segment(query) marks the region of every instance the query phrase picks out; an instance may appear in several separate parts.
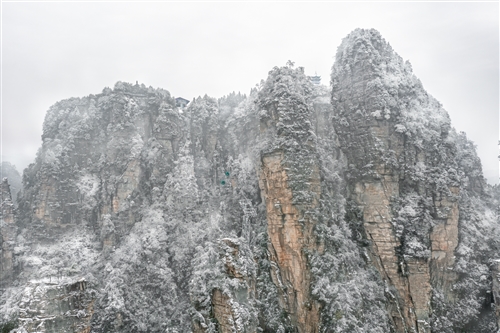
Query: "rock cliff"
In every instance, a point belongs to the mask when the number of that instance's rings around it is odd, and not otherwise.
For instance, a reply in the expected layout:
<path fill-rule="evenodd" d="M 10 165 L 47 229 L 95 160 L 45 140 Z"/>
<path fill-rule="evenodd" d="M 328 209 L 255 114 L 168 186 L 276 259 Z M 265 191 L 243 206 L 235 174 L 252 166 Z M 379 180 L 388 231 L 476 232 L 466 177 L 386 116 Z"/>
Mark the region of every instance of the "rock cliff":
<path fill-rule="evenodd" d="M 14 250 L 17 231 L 15 217 L 15 211 L 13 201 L 12 202 L 10 187 L 7 178 L 3 178 L 1 186 L 1 214 L 0 218 L 1 223 L 0 228 L 1 232 L 0 243 L 1 244 L 0 249 L 0 284 L 3 286 L 8 285 L 12 278 L 14 267 Z"/>
<path fill-rule="evenodd" d="M 91 330 L 90 321 L 94 311 L 93 305 L 95 300 L 93 291 L 88 288 L 88 284 L 86 280 L 82 278 L 77 280 L 35 281 L 30 281 L 24 288 L 19 306 L 19 315 L 18 319 L 21 326 L 29 332 L 53 332 L 57 331 L 61 332 L 68 331 L 82 333 L 89 333 Z"/>
<path fill-rule="evenodd" d="M 492 291 L 493 297 L 491 300 L 495 305 L 495 309 L 497 320 L 497 326 L 500 327 L 500 306 L 497 305 L 500 303 L 500 262 L 498 259 L 493 261 L 492 266 Z"/>
<path fill-rule="evenodd" d="M 316 224 L 321 189 L 315 136 L 312 131 L 311 117 L 312 111 L 308 98 L 310 86 L 301 69 L 297 71 L 289 68 L 274 69 L 270 74 L 271 78 L 266 83 L 260 93 L 258 104 L 262 110 L 260 114 L 260 132 L 267 144 L 261 151 L 261 165 L 259 185 L 266 208 L 268 243 L 270 259 L 275 265 L 271 273 L 273 281 L 278 287 L 280 302 L 290 316 L 292 324 L 301 332 L 318 332 L 319 312 L 319 303 L 310 296 L 312 278 L 306 253 L 317 250 L 317 242 L 313 231 Z"/>
<path fill-rule="evenodd" d="M 432 307 L 431 296 L 440 293 L 449 304 L 456 302 L 458 295 L 453 290 L 460 277 L 454 269 L 456 249 L 459 243 L 460 196 L 483 195 L 484 181 L 474 179 L 481 185 L 471 189 L 468 178 L 457 153 L 456 134 L 451 128 L 448 115 L 434 98 L 426 93 L 418 79 L 412 73 L 411 65 L 400 58 L 378 32 L 371 30 L 358 30 L 348 35 L 339 48 L 332 74 L 332 99 L 335 127 L 349 164 L 347 173 L 350 196 L 361 211 L 364 231 L 369 241 L 372 259 L 386 284 L 392 289 L 391 316 L 397 331 L 431 332 Z"/>
<path fill-rule="evenodd" d="M 21 332 L 242 332 L 316 333 L 327 332 L 423 333 L 492 332 L 498 329 L 498 266 L 494 260 L 500 258 L 499 189 L 485 183 L 473 143 L 452 128 L 447 113 L 436 99 L 429 95 L 412 72 L 411 65 L 400 58 L 376 30 L 354 30 L 340 44 L 332 70 L 331 88 L 310 83 L 302 68 L 291 63 L 275 68 L 248 96 L 232 93 L 219 99 L 206 96 L 193 99 L 186 108 L 179 108 L 167 90 L 120 82 L 99 94 L 59 101 L 49 109 L 43 127 L 42 145 L 34 162 L 24 171 L 22 193 L 15 210 L 6 181 L 2 185 L 0 324 L 3 330 L 17 328 Z"/>

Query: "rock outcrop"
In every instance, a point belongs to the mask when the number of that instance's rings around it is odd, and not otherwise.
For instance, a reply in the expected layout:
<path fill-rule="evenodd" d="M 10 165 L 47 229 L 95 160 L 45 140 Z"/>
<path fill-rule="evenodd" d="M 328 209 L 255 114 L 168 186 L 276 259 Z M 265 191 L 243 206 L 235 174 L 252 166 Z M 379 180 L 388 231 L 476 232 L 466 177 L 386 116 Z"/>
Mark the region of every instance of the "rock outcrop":
<path fill-rule="evenodd" d="M 495 305 L 495 313 L 497 320 L 497 325 L 500 330 L 500 259 L 495 259 L 497 260 L 493 260 L 492 267 L 492 278 L 493 282 L 492 283 L 493 301 Z"/>
<path fill-rule="evenodd" d="M 317 325 L 319 321 L 319 304 L 312 299 L 310 294 L 311 284 L 311 276 L 306 255 L 307 250 L 314 250 L 316 245 L 313 233 L 314 221 L 304 216 L 304 212 L 298 209 L 293 203 L 294 195 L 288 184 L 288 176 L 282 164 L 283 160 L 283 152 L 273 155 L 267 155 L 263 157 L 263 164 L 261 178 L 261 187 L 266 205 L 268 224 L 268 232 L 270 240 L 269 246 L 270 258 L 276 265 L 272 272 L 273 282 L 281 289 L 280 298 L 283 306 L 292 317 L 292 321 L 298 328 L 299 332 L 318 332 Z"/>
<path fill-rule="evenodd" d="M 375 30 L 356 30 L 347 37 L 339 48 L 332 75 L 333 88 L 332 99 L 335 116 L 335 128 L 339 136 L 341 147 L 348 160 L 349 165 L 348 174 L 351 196 L 360 208 L 363 215 L 363 227 L 370 244 L 372 260 L 389 288 L 391 313 L 396 331 L 430 332 L 432 311 L 431 296 L 433 292 L 442 292 L 447 302 L 455 302 L 455 294 L 452 290 L 458 277 L 454 269 L 455 253 L 459 240 L 459 210 L 458 201 L 461 195 L 460 167 L 455 159 L 456 147 L 449 143 L 450 127 L 448 115 L 435 100 L 424 91 L 420 83 L 412 74 L 411 66 L 403 61 L 381 37 Z"/>
<path fill-rule="evenodd" d="M 317 250 L 317 241 L 313 231 L 317 221 L 316 210 L 319 205 L 321 189 L 315 138 L 312 134 L 311 120 L 313 111 L 309 104 L 311 85 L 300 68 L 297 70 L 287 67 L 270 71 L 270 77 L 263 88 L 258 104 L 261 109 L 261 135 L 269 140 L 268 144 L 261 153 L 261 167 L 259 184 L 266 207 L 267 229 L 269 240 L 270 260 L 276 264 L 272 272 L 273 282 L 278 286 L 282 306 L 290 316 L 293 324 L 300 333 L 319 332 L 319 303 L 311 297 L 311 283 L 312 279 L 307 254 Z"/>
<path fill-rule="evenodd" d="M 215 329 L 219 332 L 230 333 L 234 332 L 241 333 L 257 333 L 257 319 L 255 315 L 252 311 L 256 298 L 255 278 L 252 261 L 245 257 L 249 253 L 241 253 L 243 248 L 248 251 L 247 245 L 236 239 L 225 238 L 218 241 L 218 249 L 219 257 L 216 262 L 219 269 L 218 274 L 221 281 L 214 283 L 213 279 L 204 282 L 212 285 L 208 287 L 209 293 L 205 303 L 197 303 L 196 307 L 200 316 L 193 319 L 193 333 L 199 333 L 210 332 Z"/>
<path fill-rule="evenodd" d="M 29 332 L 61 332 L 68 331 L 82 333 L 91 333 L 91 327 L 90 322 L 94 311 L 95 293 L 84 278 L 79 279 L 55 281 L 30 281 L 23 290 L 21 300 L 18 320 L 23 328 Z"/>
<path fill-rule="evenodd" d="M 434 204 L 434 208 L 436 212 L 436 224 L 432 229 L 430 236 L 431 248 L 431 258 L 430 262 L 431 266 L 432 285 L 444 291 L 448 299 L 453 299 L 452 290 L 453 284 L 457 279 L 457 274 L 453 270 L 455 259 L 455 252 L 459 240 L 458 236 L 459 212 L 458 200 L 461 190 L 457 187 L 450 187 L 450 193 L 445 196 L 435 198 Z"/>
<path fill-rule="evenodd" d="M 0 179 L 7 178 L 10 186 L 12 200 L 15 206 L 17 205 L 17 197 L 18 193 L 22 190 L 22 180 L 21 176 L 15 166 L 7 161 L 3 161 L 1 164 L 1 172 Z"/>
<path fill-rule="evenodd" d="M 16 219 L 14 205 L 11 196 L 10 187 L 7 178 L 3 178 L 1 185 L 1 194 L 0 237 L 0 286 L 3 287 L 8 284 L 13 276 L 14 266 L 14 254 L 15 242 L 17 234 L 17 228 L 15 218 Z"/>

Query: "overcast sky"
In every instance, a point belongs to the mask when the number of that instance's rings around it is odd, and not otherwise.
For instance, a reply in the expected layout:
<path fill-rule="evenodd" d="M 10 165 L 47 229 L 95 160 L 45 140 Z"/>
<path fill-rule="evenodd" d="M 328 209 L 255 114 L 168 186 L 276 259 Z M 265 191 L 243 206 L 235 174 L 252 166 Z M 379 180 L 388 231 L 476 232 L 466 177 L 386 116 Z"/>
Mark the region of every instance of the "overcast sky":
<path fill-rule="evenodd" d="M 499 2 L 479 3 L 343 3 L 321 2 L 315 3 L 259 2 L 241 3 L 231 2 L 205 3 L 155 2 L 147 3 L 45 2 L 2 2 L 2 128 L 2 159 L 15 164 L 20 171 L 33 161 L 39 146 L 44 115 L 51 105 L 62 99 L 100 93 L 104 87 L 113 87 L 116 81 L 137 82 L 167 89 L 175 96 L 189 99 L 204 94 L 220 97 L 233 91 L 247 93 L 275 66 L 282 66 L 290 59 L 298 66 L 303 66 L 309 75 L 318 74 L 327 85 L 336 50 L 342 39 L 355 28 L 376 28 L 402 57 L 411 62 L 414 72 L 421 80 L 426 90 L 440 101 L 451 116 L 452 124 L 457 130 L 465 132 L 477 144 L 485 175 L 490 183 L 498 183 L 499 92 Z"/>

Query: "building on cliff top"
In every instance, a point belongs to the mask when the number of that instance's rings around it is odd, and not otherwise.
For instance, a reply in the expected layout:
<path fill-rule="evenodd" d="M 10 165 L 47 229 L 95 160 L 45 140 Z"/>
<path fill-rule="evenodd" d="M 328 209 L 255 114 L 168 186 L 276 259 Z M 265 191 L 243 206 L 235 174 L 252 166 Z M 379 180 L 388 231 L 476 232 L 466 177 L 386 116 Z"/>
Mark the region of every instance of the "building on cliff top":
<path fill-rule="evenodd" d="M 190 101 L 185 99 L 181 97 L 177 97 L 176 99 L 175 97 L 176 105 L 177 107 L 184 108 L 187 106 Z"/>

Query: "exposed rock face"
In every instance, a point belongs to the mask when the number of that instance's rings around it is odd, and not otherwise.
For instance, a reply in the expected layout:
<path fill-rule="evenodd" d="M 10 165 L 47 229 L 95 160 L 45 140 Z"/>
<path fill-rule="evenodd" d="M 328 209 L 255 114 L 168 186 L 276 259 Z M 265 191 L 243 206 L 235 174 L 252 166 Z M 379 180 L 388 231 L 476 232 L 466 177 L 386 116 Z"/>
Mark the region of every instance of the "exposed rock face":
<path fill-rule="evenodd" d="M 493 261 L 492 266 L 492 279 L 493 281 L 492 286 L 493 296 L 493 300 L 495 304 L 495 313 L 497 320 L 497 328 L 500 329 L 500 274 L 500 259 L 499 261 L 498 259 Z"/>
<path fill-rule="evenodd" d="M 411 73 L 411 69 L 374 30 L 356 30 L 345 39 L 339 48 L 332 75 L 333 88 L 332 99 L 335 115 L 334 121 L 341 145 L 350 165 L 348 171 L 348 180 L 353 198 L 362 211 L 364 230 L 371 245 L 372 260 L 388 286 L 394 290 L 393 300 L 389 297 L 391 312 L 396 331 L 430 332 L 432 311 L 431 298 L 433 290 L 443 294 L 446 302 L 454 302 L 456 298 L 452 288 L 458 277 L 454 271 L 455 253 L 458 243 L 460 181 L 454 168 L 460 170 L 459 162 L 455 161 L 456 148 L 446 141 L 450 131 L 449 118 L 439 104 L 424 91 L 420 83 Z"/>
<path fill-rule="evenodd" d="M 255 333 L 257 328 L 255 324 L 249 325 L 244 325 L 242 319 L 238 302 L 242 303 L 247 303 L 255 299 L 255 284 L 251 276 L 247 276 L 246 272 L 242 272 L 238 266 L 239 256 L 239 244 L 230 239 L 221 239 L 221 250 L 225 252 L 222 258 L 225 262 L 225 274 L 230 278 L 239 280 L 238 284 L 241 288 L 236 288 L 226 296 L 227 291 L 223 291 L 217 288 L 213 290 L 212 299 L 212 307 L 213 315 L 219 325 L 219 332 L 224 333 L 234 333 L 232 332 L 242 333 L 246 332 L 251 333 Z"/>
<path fill-rule="evenodd" d="M 196 318 L 193 322 L 193 332 L 197 333 L 210 332 L 215 329 L 218 332 L 230 333 L 234 332 L 241 333 L 257 333 L 257 325 L 256 318 L 249 311 L 256 298 L 255 281 L 255 277 L 251 268 L 253 265 L 249 264 L 249 258 L 245 258 L 245 254 L 241 254 L 241 248 L 246 246 L 239 240 L 224 238 L 219 241 L 218 249 L 219 257 L 217 261 L 220 277 L 226 280 L 229 284 L 215 285 L 212 286 L 210 294 L 208 298 L 209 302 L 198 304 L 197 308 L 200 314 L 205 314 L 203 318 Z"/>
<path fill-rule="evenodd" d="M 213 314 L 215 318 L 219 324 L 219 332 L 224 333 L 241 332 L 241 330 L 236 329 L 235 325 L 236 319 L 234 313 L 234 311 L 231 306 L 231 301 L 230 297 L 225 295 L 218 289 L 214 289 L 212 297 Z"/>
<path fill-rule="evenodd" d="M 448 115 L 434 98 L 427 94 L 407 63 L 373 30 L 355 30 L 340 45 L 332 72 L 332 88 L 311 85 L 303 69 L 292 64 L 270 70 L 268 78 L 246 96 L 233 93 L 218 100 L 206 96 L 197 98 L 181 111 L 168 91 L 120 82 L 99 94 L 60 101 L 50 108 L 44 124 L 43 143 L 35 162 L 25 170 L 23 193 L 15 212 L 6 182 L 2 186 L 0 329 L 18 326 L 21 332 L 112 332 L 279 333 L 418 333 L 489 333 L 498 330 L 498 312 L 491 308 L 491 290 L 498 304 L 497 266 L 490 267 L 490 258 L 499 258 L 500 230 L 496 208 L 500 202 L 500 189 L 485 184 L 473 143 L 451 128 Z"/>
<path fill-rule="evenodd" d="M 306 251 L 315 249 L 316 244 L 313 233 L 314 221 L 304 215 L 304 210 L 299 210 L 293 203 L 293 193 L 288 184 L 288 176 L 282 164 L 283 160 L 283 152 L 264 156 L 260 183 L 266 205 L 268 224 L 268 232 L 270 240 L 269 248 L 270 258 L 276 265 L 272 272 L 273 281 L 281 290 L 281 301 L 283 306 L 292 317 L 300 332 L 318 332 L 319 312 L 319 304 L 312 299 L 310 294 L 311 284 L 311 276 L 306 255 Z M 316 186 L 319 185 L 319 179 L 316 179 Z M 318 188 L 314 189 L 319 193 Z"/>
<path fill-rule="evenodd" d="M 396 251 L 401 245 L 400 241 L 396 237 L 391 223 L 392 215 L 390 212 L 390 198 L 398 193 L 398 183 L 389 181 L 357 183 L 355 191 L 358 204 L 363 207 L 363 215 L 364 227 L 368 239 L 372 241 L 371 249 L 374 263 L 386 283 L 395 289 L 394 295 L 390 292 L 391 297 L 389 299 L 392 304 L 391 315 L 395 326 L 398 332 L 404 332 L 410 330 L 416 330 L 417 321 L 413 309 L 415 308 L 412 297 L 408 279 L 402 274 L 401 267 L 403 264 L 398 257 Z M 424 282 L 423 285 L 416 285 L 415 288 L 419 294 L 422 290 L 419 288 L 430 289 L 428 280 L 419 279 L 414 282 Z M 429 299 L 424 299 L 422 303 L 427 307 Z M 429 293 L 424 291 L 421 295 L 425 298 Z"/>
<path fill-rule="evenodd" d="M 1 196 L 0 237 L 0 286 L 3 286 L 9 283 L 12 277 L 14 268 L 14 255 L 15 239 L 17 235 L 17 227 L 15 223 L 15 212 L 13 203 L 11 197 L 10 187 L 7 178 L 3 178 L 1 185 Z"/>
<path fill-rule="evenodd" d="M 90 322 L 94 310 L 95 292 L 88 285 L 87 281 L 83 278 L 78 280 L 58 281 L 33 281 L 27 284 L 23 291 L 20 304 L 19 321 L 24 329 L 28 332 L 36 332 L 51 333 L 67 331 L 82 333 L 90 333 L 91 329 Z"/>
<path fill-rule="evenodd" d="M 293 323 L 300 333 L 319 332 L 319 303 L 311 297 L 311 274 L 307 254 L 317 250 L 317 244 L 313 230 L 317 221 L 314 210 L 318 208 L 321 191 L 319 175 L 319 162 L 316 155 L 316 142 L 312 134 L 312 109 L 306 96 L 312 89 L 301 69 L 281 68 L 270 73 L 271 77 L 266 83 L 273 87 L 264 87 L 258 104 L 263 110 L 261 114 L 261 135 L 269 139 L 269 144 L 262 153 L 262 164 L 259 184 L 266 207 L 270 258 L 276 265 L 271 274 L 274 282 L 280 291 L 280 299 L 286 312 L 290 314 Z M 268 95 L 264 95 L 268 89 L 272 92 Z M 271 90 L 277 86 L 276 92 Z"/>
<path fill-rule="evenodd" d="M 432 285 L 429 283 L 431 274 L 428 261 L 415 258 L 407 258 L 405 263 L 407 266 L 407 270 L 409 290 L 409 295 L 411 295 L 412 301 L 417 322 L 417 332 L 430 332 L 430 320 L 431 314 L 430 303 L 432 292 Z"/>
<path fill-rule="evenodd" d="M 428 331 L 418 329 L 417 321 L 427 321 L 429 317 L 430 289 L 430 280 L 420 277 L 413 279 L 414 285 L 411 289 L 409 279 L 403 272 L 405 263 L 397 251 L 401 246 L 401 240 L 397 237 L 392 223 L 394 218 L 391 207 L 392 202 L 400 196 L 400 173 L 397 164 L 403 154 L 404 146 L 404 136 L 395 130 L 395 120 L 398 110 L 396 91 L 384 94 L 384 71 L 376 71 L 381 64 L 395 66 L 392 62 L 400 62 L 393 53 L 391 48 L 381 39 L 376 31 L 356 31 L 350 35 L 339 49 L 337 56 L 338 61 L 332 75 L 333 85 L 332 101 L 336 112 L 336 127 L 341 142 L 341 146 L 351 165 L 353 196 L 358 205 L 362 208 L 364 229 L 371 244 L 372 259 L 383 278 L 390 288 L 394 289 L 391 302 L 391 316 L 398 332 L 413 331 Z M 412 290 L 423 290 L 418 303 L 424 308 L 416 308 L 412 295 Z M 413 258 L 411 268 L 422 267 L 428 273 L 426 260 L 422 262 Z M 347 61 L 351 64 L 348 70 L 344 70 L 342 61 Z M 350 58 L 344 60 L 347 52 Z"/>
<path fill-rule="evenodd" d="M 450 195 L 440 198 L 436 198 L 434 204 L 438 222 L 433 228 L 430 235 L 431 247 L 431 262 L 432 284 L 438 288 L 443 290 L 448 299 L 453 299 L 453 294 L 451 290 L 454 282 L 457 278 L 457 274 L 453 270 L 455 259 L 455 250 L 458 244 L 458 235 L 459 213 L 458 201 L 460 188 L 455 187 L 450 187 Z"/>
<path fill-rule="evenodd" d="M 43 144 L 36 162 L 25 173 L 26 191 L 20 206 L 20 230 L 19 259 L 24 268 L 18 279 L 27 283 L 34 279 L 74 278 L 78 276 L 96 275 L 100 299 L 96 305 L 96 315 L 92 316 L 94 330 L 108 330 L 107 326 L 119 328 L 128 327 L 133 331 L 139 331 L 146 327 L 154 329 L 155 325 L 150 322 L 146 325 L 140 316 L 130 319 L 130 308 L 149 306 L 161 310 L 158 319 L 171 317 L 182 322 L 182 316 L 170 316 L 158 303 L 178 302 L 173 298 L 158 299 L 157 293 L 162 290 L 178 290 L 164 262 L 169 260 L 160 253 L 153 255 L 152 249 L 165 243 L 165 233 L 157 228 L 154 243 L 147 241 L 148 224 L 159 225 L 155 210 L 141 211 L 143 204 L 159 199 L 152 193 L 162 192 L 166 176 L 155 177 L 172 171 L 179 152 L 178 142 L 186 137 L 178 128 L 187 124 L 174 109 L 175 102 L 165 90 L 116 83 L 114 92 L 108 88 L 98 95 L 62 101 L 50 108 L 44 125 Z M 147 279 L 137 279 L 124 270 L 141 272 L 150 271 Z M 115 292 L 118 285 L 126 285 L 140 289 Z M 141 225 L 136 226 L 145 214 L 150 217 Z M 134 244 L 136 238 L 142 239 L 139 247 Z M 187 297 L 183 296 L 185 309 Z M 126 307 L 122 297 L 127 297 Z M 70 325 L 70 315 L 65 324 Z M 184 319 L 184 327 L 190 327 Z M 181 293 L 186 293 L 186 285 Z M 146 299 L 156 300 L 146 303 Z M 139 264 L 145 257 L 144 264 Z"/>

